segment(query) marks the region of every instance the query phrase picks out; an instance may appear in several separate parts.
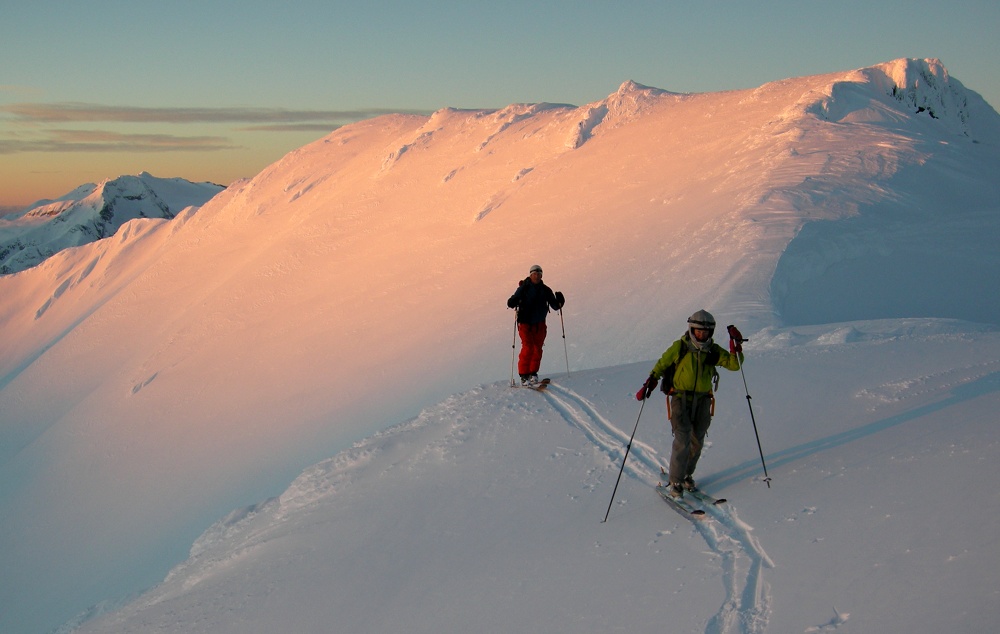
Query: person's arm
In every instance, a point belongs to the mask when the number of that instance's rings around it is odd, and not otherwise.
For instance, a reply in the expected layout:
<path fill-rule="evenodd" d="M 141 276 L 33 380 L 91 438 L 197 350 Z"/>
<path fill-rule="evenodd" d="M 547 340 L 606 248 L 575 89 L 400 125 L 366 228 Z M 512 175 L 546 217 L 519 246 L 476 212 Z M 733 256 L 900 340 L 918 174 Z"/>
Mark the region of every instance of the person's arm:
<path fill-rule="evenodd" d="M 520 281 L 518 287 L 512 295 L 507 301 L 508 308 L 517 308 L 521 301 L 521 296 L 523 295 L 524 283 L 523 281 Z"/>
<path fill-rule="evenodd" d="M 718 357 L 714 365 L 733 371 L 739 370 L 743 362 L 744 358 L 742 351 L 737 352 L 733 354 L 725 350 L 718 344 L 714 344 L 715 351 L 718 353 Z"/>
<path fill-rule="evenodd" d="M 667 349 L 656 363 L 651 371 L 651 375 L 657 379 L 663 378 L 664 373 L 671 365 L 675 363 L 677 359 L 680 342 L 676 342 Z"/>

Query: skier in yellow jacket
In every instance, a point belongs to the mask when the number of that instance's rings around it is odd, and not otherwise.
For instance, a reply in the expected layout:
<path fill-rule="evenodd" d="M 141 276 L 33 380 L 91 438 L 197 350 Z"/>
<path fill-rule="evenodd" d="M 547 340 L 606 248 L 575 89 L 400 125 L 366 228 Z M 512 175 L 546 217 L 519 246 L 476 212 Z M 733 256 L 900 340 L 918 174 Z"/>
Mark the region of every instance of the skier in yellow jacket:
<path fill-rule="evenodd" d="M 742 351 L 742 336 L 734 326 L 729 326 L 730 350 L 726 350 L 712 340 L 716 323 L 714 317 L 702 308 L 688 319 L 688 331 L 665 351 L 653 368 L 649 377 L 636 395 L 639 401 L 649 397 L 660 379 L 665 380 L 661 389 L 668 394 L 673 441 L 670 460 L 668 493 L 674 497 L 681 497 L 684 490 L 692 491 L 697 488 L 693 477 L 711 421 L 715 388 L 718 378 L 716 367 L 722 367 L 732 371 L 739 370 L 744 358 Z"/>

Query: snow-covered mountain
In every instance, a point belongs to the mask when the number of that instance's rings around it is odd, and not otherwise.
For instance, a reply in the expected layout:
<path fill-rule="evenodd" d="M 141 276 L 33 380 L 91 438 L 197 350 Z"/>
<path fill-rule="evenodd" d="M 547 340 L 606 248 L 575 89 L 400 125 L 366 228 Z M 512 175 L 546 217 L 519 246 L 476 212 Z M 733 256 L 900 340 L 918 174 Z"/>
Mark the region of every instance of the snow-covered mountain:
<path fill-rule="evenodd" d="M 125 221 L 140 218 L 156 218 L 171 219 L 187 207 L 199 207 L 225 187 L 209 183 L 194 183 L 178 178 L 162 179 L 143 172 L 136 176 L 122 176 L 96 184 L 88 183 L 53 201 L 41 201 L 18 213 L 0 219 L 0 274 L 10 274 L 36 265 L 48 257 L 64 249 L 85 244 L 114 235 Z"/>
<path fill-rule="evenodd" d="M 391 624 L 418 610 L 428 632 L 461 602 L 507 596 L 491 614 L 502 631 L 501 608 L 517 609 L 532 578 L 516 562 L 552 572 L 525 618 L 582 592 L 592 601 L 612 581 L 601 575 L 598 587 L 557 583 L 602 568 L 625 574 L 630 614 L 671 603 L 650 567 L 638 573 L 620 560 L 658 543 L 657 575 L 693 569 L 692 591 L 705 599 L 680 631 L 761 632 L 792 613 L 811 627 L 831 629 L 838 623 L 790 609 L 787 586 L 816 579 L 791 573 L 779 584 L 759 572 L 768 560 L 802 562 L 801 535 L 742 558 L 725 553 L 730 541 L 753 553 L 760 536 L 698 529 L 684 540 L 670 540 L 648 523 L 666 511 L 647 487 L 663 457 L 663 428 L 653 433 L 624 487 L 631 504 L 642 495 L 641 520 L 617 519 L 623 534 L 579 531 L 561 548 L 557 532 L 590 520 L 607 495 L 635 415 L 631 393 L 692 311 L 707 307 L 723 323 L 737 323 L 761 349 L 756 381 L 783 483 L 805 468 L 804 482 L 824 482 L 854 458 L 851 438 L 871 436 L 944 401 L 943 415 L 973 418 L 996 400 L 993 331 L 1000 320 L 1000 300 L 989 290 L 998 271 L 1000 115 L 932 60 L 903 59 L 855 71 L 783 80 L 751 90 L 684 95 L 628 83 L 606 98 L 589 105 L 516 104 L 497 111 L 441 110 L 428 117 L 395 114 L 345 126 L 170 221 L 131 220 L 111 238 L 59 253 L 32 269 L 0 278 L 0 602 L 0 630 L 42 632 L 92 605 L 152 586 L 194 551 L 158 592 L 181 593 L 139 602 L 127 632 L 154 622 L 176 631 L 270 630 L 243 609 L 271 593 L 292 631 L 377 630 L 376 604 Z M 534 262 L 568 301 L 558 323 L 552 315 L 544 371 L 558 377 L 550 400 L 525 401 L 523 391 L 508 392 L 514 319 L 503 303 Z M 813 516 L 802 484 L 788 497 L 760 498 L 752 446 L 729 446 L 727 430 L 746 430 L 738 378 L 728 378 L 715 440 L 727 448 L 705 465 L 708 484 L 737 500 L 729 528 L 766 522 L 738 500 L 802 523 Z M 494 581 L 451 595 L 441 579 L 473 580 L 460 561 L 485 545 L 468 534 L 507 539 L 489 525 L 494 510 L 515 515 L 499 529 L 554 513 L 552 539 L 512 556 L 537 534 L 520 532 L 481 558 Z M 961 477 L 988 476 L 996 443 L 975 426 L 953 452 L 979 451 Z M 308 605 L 344 606 L 344 585 L 363 572 L 367 601 L 336 626 Z M 352 444 L 428 408 L 415 422 L 431 436 Z M 891 437 L 864 464 L 876 478 L 886 474 L 914 505 L 924 490 L 872 465 L 892 450 Z M 989 550 L 978 529 L 996 519 L 987 513 L 963 533 L 959 563 Z M 841 518 L 857 516 L 859 503 L 827 484 L 814 490 Z M 895 459 L 910 464 L 954 441 L 952 434 L 906 445 Z M 282 555 L 294 555 L 308 576 L 292 585 L 266 573 Z M 198 588 L 207 552 L 241 579 Z M 267 537 L 281 524 L 303 550 L 281 551 L 282 541 L 239 541 L 243 528 Z M 846 547 L 856 544 L 844 520 L 814 539 Z M 318 470 L 337 477 L 287 487 L 303 469 L 337 455 Z M 427 506 L 409 520 L 385 510 L 399 496 Z M 475 502 L 512 489 L 522 492 L 498 507 Z M 466 501 L 436 524 L 438 499 Z M 202 535 L 219 517 L 274 496 L 284 500 L 238 512 Z M 317 544 L 299 532 L 347 536 L 343 542 Z M 407 479 L 400 489 L 379 485 L 397 467 Z M 808 560 L 816 568 L 836 563 L 839 550 Z M 142 605 L 178 606 L 163 621 Z M 290 497 L 316 522 L 287 515 Z M 409 560 L 402 578 L 395 555 L 428 551 Z M 583 543 L 595 546 L 586 565 L 575 567 Z M 340 473 L 359 486 L 338 498 Z M 857 570 L 846 564 L 828 583 L 842 583 Z M 564 621 L 562 632 L 603 629 Z M 842 481 L 853 487 L 871 483 L 854 472 Z M 462 629 L 461 615 L 436 630 Z M 300 603 L 274 590 L 301 591 Z M 396 544 L 381 560 L 377 545 Z M 747 565 L 750 583 L 735 582 Z"/>

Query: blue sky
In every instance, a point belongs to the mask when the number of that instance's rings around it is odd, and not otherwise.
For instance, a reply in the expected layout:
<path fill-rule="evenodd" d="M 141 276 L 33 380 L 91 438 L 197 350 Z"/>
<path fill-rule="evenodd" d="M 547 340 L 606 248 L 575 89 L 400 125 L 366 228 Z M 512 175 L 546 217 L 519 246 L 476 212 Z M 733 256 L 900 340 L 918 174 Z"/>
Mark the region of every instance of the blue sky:
<path fill-rule="evenodd" d="M 271 2 L 143 2 L 39 2 L 3 7 L 0 38 L 0 207 L 63 195 L 79 184 L 146 170 L 157 176 L 223 183 L 253 175 L 288 152 L 345 123 L 389 111 L 428 112 L 442 107 L 495 108 L 518 102 L 588 103 L 603 98 L 627 80 L 679 92 L 702 92 L 755 87 L 774 80 L 857 68 L 902 57 L 937 57 L 949 72 L 996 107 L 1000 106 L 1000 4 L 994 0 L 821 2 L 776 0 L 766 2 L 621 1 L 614 3 L 554 1 L 434 2 L 379 2 L 293 1 L 284 6 Z"/>

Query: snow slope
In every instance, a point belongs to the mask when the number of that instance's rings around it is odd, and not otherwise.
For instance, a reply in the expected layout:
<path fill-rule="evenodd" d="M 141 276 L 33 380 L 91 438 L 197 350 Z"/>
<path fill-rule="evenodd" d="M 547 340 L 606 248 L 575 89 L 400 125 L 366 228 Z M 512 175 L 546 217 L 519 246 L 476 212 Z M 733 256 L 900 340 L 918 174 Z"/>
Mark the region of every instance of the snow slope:
<path fill-rule="evenodd" d="M 823 324 L 912 317 L 1000 323 L 1000 299 L 983 290 L 996 274 L 1000 116 L 932 60 L 899 60 L 867 69 L 773 82 L 754 90 L 683 96 L 627 82 L 608 98 L 588 105 L 516 104 L 499 111 L 442 110 L 430 116 L 386 116 L 346 126 L 170 221 L 131 220 L 114 237 L 54 255 L 36 268 L 0 278 L 0 586 L 0 630 L 45 632 L 93 605 L 153 586 L 181 561 L 203 530 L 230 511 L 281 494 L 302 470 L 456 392 L 501 390 L 509 376 L 513 315 L 502 304 L 533 262 L 544 265 L 548 283 L 565 293 L 565 356 L 554 324 L 543 371 L 587 370 L 594 387 L 564 386 L 599 405 L 600 415 L 624 430 L 633 414 L 620 413 L 653 359 L 679 332 L 687 315 L 703 306 L 758 340 L 768 331 L 777 342 L 810 325 L 851 340 L 852 326 L 828 328 Z M 973 359 L 992 337 L 956 323 L 957 356 Z M 607 471 L 615 456 L 593 439 L 592 458 Z M 716 469 L 753 464 L 753 453 L 722 457 Z M 549 495 L 563 496 L 575 473 L 558 474 Z M 601 396 L 602 374 L 628 372 Z M 840 360 L 840 373 L 871 361 Z M 806 375 L 812 367 L 789 362 L 788 372 Z M 893 347 L 883 371 L 898 374 Z M 195 619 L 225 619 L 207 607 Z M 787 424 L 775 429 L 805 441 Z M 391 588 L 370 600 L 391 601 Z M 648 473 L 629 480 L 646 488 Z M 497 583 L 521 584 L 511 573 Z M 960 370 L 969 382 L 981 375 Z"/>
<path fill-rule="evenodd" d="M 303 472 L 280 496 L 228 514 L 194 542 L 189 558 L 156 587 L 120 610 L 84 624 L 82 632 L 609 632 L 987 632 L 1000 623 L 996 570 L 1000 564 L 997 462 L 1000 452 L 994 412 L 1000 401 L 1000 331 L 939 319 L 886 321 L 764 331 L 750 343 L 745 370 L 773 484 L 766 488 L 740 376 L 725 373 L 699 476 L 704 490 L 731 499 L 700 522 L 679 516 L 652 491 L 666 463 L 670 438 L 660 395 L 643 405 L 631 453 L 607 523 L 602 523 L 640 406 L 632 396 L 652 362 L 560 375 L 544 395 L 495 383 L 453 396 Z"/>
<path fill-rule="evenodd" d="M 57 252 L 114 235 L 125 222 L 138 218 L 172 218 L 188 207 L 198 207 L 222 190 L 222 186 L 209 183 L 192 183 L 180 178 L 162 179 L 144 172 L 136 176 L 123 176 L 96 184 L 86 184 L 54 201 L 41 201 L 24 210 L 0 219 L 0 273 L 9 274 L 34 266 Z"/>

